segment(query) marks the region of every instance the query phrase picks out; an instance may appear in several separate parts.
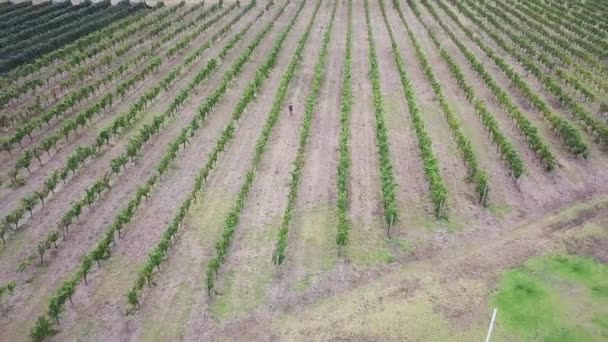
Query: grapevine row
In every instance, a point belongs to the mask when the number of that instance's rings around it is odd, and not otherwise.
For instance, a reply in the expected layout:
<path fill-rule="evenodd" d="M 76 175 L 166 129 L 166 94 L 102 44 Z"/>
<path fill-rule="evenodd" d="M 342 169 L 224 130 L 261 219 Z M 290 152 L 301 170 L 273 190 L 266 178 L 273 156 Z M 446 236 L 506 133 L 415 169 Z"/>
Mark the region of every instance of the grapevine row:
<path fill-rule="evenodd" d="M 529 25 L 533 26 L 538 29 L 540 33 L 551 34 L 554 36 L 566 38 L 569 42 L 573 42 L 584 51 L 594 54 L 593 58 L 602 58 L 603 52 L 602 47 L 605 43 L 604 41 L 595 39 L 593 35 L 590 38 L 577 28 L 572 32 L 573 25 L 559 17 L 549 13 L 543 13 L 544 11 L 539 8 L 537 4 L 532 4 L 524 6 L 518 2 L 514 6 L 518 14 L 524 14 L 535 21 L 525 18 Z M 569 30 L 564 29 L 566 26 Z"/>
<path fill-rule="evenodd" d="M 273 254 L 273 261 L 276 265 L 280 265 L 284 261 L 286 252 L 289 227 L 298 196 L 302 169 L 304 167 L 306 147 L 310 136 L 310 130 L 314 116 L 315 105 L 320 94 L 321 87 L 325 80 L 327 54 L 337 6 L 337 1 L 334 1 L 329 25 L 326 29 L 323 38 L 322 46 L 317 60 L 315 64 L 313 78 L 311 88 L 308 96 L 306 99 L 302 127 L 300 131 L 298 146 L 294 163 L 294 168 L 290 174 L 291 176 L 290 180 L 286 206 L 278 233 L 276 248 Z"/>
<path fill-rule="evenodd" d="M 485 69 L 483 65 L 469 49 L 465 47 L 441 19 L 432 7 L 425 0 L 421 3 L 427 8 L 429 12 L 467 59 L 472 68 L 483 80 L 494 95 L 499 103 L 516 123 L 516 126 L 526 139 L 529 146 L 542 162 L 546 170 L 552 170 L 556 165 L 556 159 L 546 142 L 543 141 L 538 132 L 538 130 L 527 118 L 524 114 L 513 102 L 509 95 L 503 90 L 500 87 L 494 79 Z"/>
<path fill-rule="evenodd" d="M 536 36 L 531 34 L 525 29 L 523 36 L 531 40 L 529 41 L 520 34 L 516 34 L 509 30 L 504 28 L 492 15 L 485 16 L 489 22 L 496 27 L 510 39 L 514 42 L 530 56 L 537 59 L 550 70 L 552 70 L 562 82 L 580 93 L 586 100 L 595 101 L 596 97 L 593 92 L 576 77 L 572 76 L 571 73 L 555 65 L 542 53 L 538 54 L 536 46 L 532 46 L 532 42 L 547 51 L 551 55 L 559 55 L 559 50 L 546 43 L 545 39 Z M 504 7 L 499 3 L 502 8 L 498 16 L 507 24 L 512 26 L 530 22 L 516 12 L 512 13 L 518 20 L 517 24 L 505 13 L 511 10 Z M 578 64 L 574 64 L 577 70 L 581 68 Z M 603 82 L 597 82 L 597 84 L 603 84 Z"/>
<path fill-rule="evenodd" d="M 18 50 L 30 45 L 40 40 L 40 37 L 51 36 L 57 32 L 61 32 L 62 27 L 69 25 L 83 17 L 87 18 L 95 14 L 100 10 L 105 10 L 110 6 L 110 2 L 104 2 L 96 6 L 89 3 L 85 3 L 71 7 L 75 10 L 56 17 L 51 20 L 44 23 L 38 27 L 29 26 L 24 30 L 13 36 L 0 39 L 0 55 L 3 55 L 7 52 Z"/>
<path fill-rule="evenodd" d="M 506 51 L 523 64 L 525 68 L 533 73 L 539 80 L 545 89 L 558 98 L 561 104 L 566 107 L 584 129 L 595 135 L 595 140 L 604 147 L 608 147 L 608 127 L 592 115 L 577 102 L 564 92 L 557 82 L 538 68 L 535 63 L 515 51 L 502 40 L 490 31 L 488 27 L 481 22 L 474 18 L 472 13 L 470 12 L 459 3 L 458 5 L 462 12 L 469 18 L 477 23 L 502 49 Z M 587 147 L 579 133 L 569 122 L 553 113 L 539 96 L 533 93 L 522 78 L 516 73 L 488 47 L 483 44 L 478 38 L 474 40 L 482 50 L 492 58 L 501 69 L 550 122 L 554 130 L 556 130 L 559 137 L 565 142 L 572 153 L 586 157 L 588 153 Z"/>
<path fill-rule="evenodd" d="M 199 84 L 217 70 L 219 58 L 209 60 L 206 66 L 194 78 L 187 87 L 181 90 L 164 113 L 154 117 L 151 124 L 147 124 L 142 127 L 136 136 L 129 140 L 125 152 L 111 161 L 109 169 L 99 181 L 85 191 L 84 197 L 73 205 L 71 209 L 64 215 L 58 229 L 48 234 L 41 244 L 38 251 L 41 257 L 52 244 L 56 247 L 60 233 L 66 235 L 70 226 L 85 206 L 91 206 L 96 200 L 101 199 L 100 195 L 107 188 L 98 184 L 110 183 L 105 179 L 112 175 L 117 175 L 121 169 L 125 169 L 129 158 L 131 162 L 147 142 L 155 135 L 161 131 L 166 121 L 177 113 L 180 107 L 188 98 Z M 199 55 L 208 48 L 212 42 L 225 32 L 237 21 L 255 5 L 253 3 L 248 6 L 236 17 L 221 30 L 216 33 L 213 38 L 192 55 Z M 244 29 L 226 44 L 219 56 L 227 54 L 242 37 L 246 29 Z M 175 154 L 166 156 L 161 161 L 158 168 L 159 176 L 166 171 Z M 179 144 L 187 142 L 187 129 L 181 131 L 186 138 L 178 143 L 174 143 L 175 153 L 179 150 Z M 188 63 L 184 63 L 178 70 L 184 70 Z M 191 125 L 198 130 L 196 119 Z M 260 12 L 254 21 L 260 18 L 264 12 Z M 180 72 L 176 72 L 173 77 L 174 80 Z M 158 87 L 151 91 L 158 93 Z M 252 22 L 246 27 L 248 28 L 254 23 Z"/>
<path fill-rule="evenodd" d="M 463 160 L 467 167 L 467 174 L 468 180 L 474 182 L 476 191 L 479 197 L 479 203 L 485 206 L 487 202 L 487 196 L 490 189 L 488 175 L 486 171 L 481 169 L 477 158 L 473 150 L 471 141 L 467 138 L 463 132 L 460 124 L 452 108 L 448 102 L 443 92 L 441 84 L 437 79 L 424 52 L 403 16 L 399 13 L 401 21 L 405 28 L 414 48 L 416 57 L 422 68 L 435 94 L 444 113 L 454 139 L 462 155 Z M 388 20 L 385 9 L 384 0 L 379 0 L 384 20 L 387 27 L 389 27 Z M 398 12 L 401 12 L 398 0 L 393 0 L 394 7 Z"/>
<path fill-rule="evenodd" d="M 88 37 L 97 37 L 98 41 L 94 48 L 86 53 L 76 49 L 70 49 L 72 44 L 60 49 L 55 50 L 49 54 L 42 58 L 24 66 L 23 69 L 17 68 L 5 78 L 0 79 L 0 84 L 6 91 L 0 97 L 0 108 L 11 102 L 18 101 L 23 94 L 27 94 L 30 91 L 34 92 L 37 88 L 52 81 L 55 76 L 60 75 L 62 78 L 64 71 L 68 73 L 74 68 L 93 57 L 98 53 L 108 50 L 116 44 L 133 35 L 137 31 L 127 32 L 130 34 L 119 36 L 114 36 L 112 31 L 113 25 L 109 25 L 106 29 L 93 33 Z M 116 25 L 117 30 L 125 30 L 129 29 L 133 26 L 140 25 L 147 11 L 141 11 L 124 21 L 118 21 Z M 33 77 L 34 68 L 40 70 L 46 65 L 50 70 L 55 58 L 59 58 L 62 55 L 63 62 L 53 64 L 53 69 L 48 71 L 45 75 L 40 74 Z M 25 73 L 26 69 L 32 72 L 18 77 L 21 72 Z M 24 81 L 17 81 L 24 78 L 29 78 Z M 59 53 L 65 49 L 65 54 Z M 103 32 L 105 36 L 98 36 Z M 72 52 L 67 53 L 68 49 Z"/>
<path fill-rule="evenodd" d="M 384 22 L 388 32 L 391 43 L 391 50 L 395 64 L 398 70 L 404 93 L 408 106 L 409 111 L 418 139 L 418 143 L 424 165 L 424 170 L 431 192 L 431 199 L 434 205 L 436 217 L 440 217 L 444 216 L 446 202 L 448 195 L 447 189 L 444 183 L 439 170 L 440 168 L 432 147 L 432 141 L 425 128 L 421 113 L 417 103 L 412 82 L 409 77 L 405 67 L 405 61 L 398 49 L 392 29 L 385 16 Z M 368 19 L 368 30 L 372 38 L 371 27 Z M 367 0 L 366 1 L 366 16 L 369 16 L 368 9 Z"/>
<path fill-rule="evenodd" d="M 107 48 L 104 52 L 111 48 L 115 49 L 98 57 L 98 62 L 90 61 L 80 68 L 73 70 L 71 66 L 77 67 L 86 56 L 80 54 L 73 56 L 67 64 L 58 68 L 62 74 L 67 71 L 69 73 L 69 77 L 59 83 L 59 95 L 53 88 L 49 88 L 52 97 L 56 100 L 66 88 L 69 89 L 79 81 L 82 83 L 88 77 L 93 75 L 96 71 L 100 70 L 105 66 L 109 66 L 116 62 L 115 58 L 121 57 L 131 50 L 135 50 L 140 45 L 150 37 L 154 37 L 173 23 L 167 18 L 176 13 L 183 5 L 182 4 L 159 11 L 156 15 L 147 17 L 141 16 L 133 27 L 129 27 L 124 33 L 112 39 L 112 45 L 107 44 Z M 27 95 L 28 90 L 35 90 L 29 85 L 33 83 L 37 87 L 43 85 L 44 83 L 48 86 L 53 76 L 52 74 L 42 79 L 37 78 L 31 79 L 19 86 L 7 92 L 4 96 L 8 99 L 15 100 L 19 100 L 22 95 Z M 47 94 L 42 94 L 48 105 L 50 101 Z M 118 43 L 123 45 L 117 46 Z"/>
<path fill-rule="evenodd" d="M 0 14 L 3 15 L 9 13 L 13 14 L 21 12 L 15 12 L 22 9 L 29 6 L 33 3 L 30 1 L 31 2 L 12 3 L 8 2 L 6 7 L 0 9 Z"/>
<path fill-rule="evenodd" d="M 127 71 L 130 66 L 136 66 L 138 61 L 147 54 L 151 55 L 154 51 L 157 45 L 153 45 L 152 49 L 144 51 L 141 56 L 132 59 L 130 63 L 124 64 L 113 72 L 109 74 L 89 85 L 82 87 L 76 92 L 65 98 L 57 105 L 39 117 L 17 128 L 14 133 L 3 146 L 10 149 L 10 144 L 18 144 L 27 136 L 31 137 L 31 133 L 36 129 L 41 130 L 45 124 L 49 127 L 51 119 L 56 118 L 58 121 L 60 117 L 65 116 L 68 109 L 72 108 L 81 101 L 95 94 L 96 90 L 113 79 Z M 144 77 L 137 76 L 124 82 L 116 87 L 116 96 L 124 97 L 128 89 L 132 88 L 139 81 L 143 80 Z M 229 12 L 225 11 L 202 27 L 206 29 Z M 175 31 L 163 35 L 163 40 L 167 40 L 173 37 L 180 28 L 179 26 Z M 109 105 L 112 103 L 114 96 L 108 93 L 103 97 L 108 99 L 102 103 Z M 43 149 L 50 150 L 56 143 L 57 138 L 54 143 L 48 143 L 42 144 Z M 213 6 L 209 10 L 204 12 L 205 15 L 214 13 L 217 9 L 217 6 Z M 91 110 L 94 107 L 101 104 L 103 99 L 87 108 L 84 112 Z M 158 68 L 165 61 L 159 57 L 156 57 Z M 176 50 L 172 50 L 171 53 L 175 54 Z M 51 136 L 47 140 L 52 141 Z M 169 57 L 168 52 L 165 56 Z"/>
<path fill-rule="evenodd" d="M 8 8 L 6 12 L 0 14 L 0 20 L 4 21 L 5 20 L 12 17 L 18 17 L 27 13 L 32 10 L 32 8 L 41 6 L 40 5 L 40 4 L 37 6 L 32 4 L 32 2 L 23 2 L 25 3 L 17 4 L 13 4 L 11 7 L 13 8 Z"/>
<path fill-rule="evenodd" d="M 350 135 L 350 119 L 352 108 L 353 97 L 352 92 L 352 32 L 352 0 L 348 0 L 348 18 L 346 40 L 346 50 L 344 59 L 340 115 L 340 123 L 341 127 L 339 139 L 339 157 L 337 169 L 337 199 L 338 233 L 336 239 L 337 246 L 344 246 L 348 243 L 349 237 L 350 225 L 347 214 L 348 209 L 350 166 L 351 164 L 349 147 Z"/>
<path fill-rule="evenodd" d="M 123 5 L 116 8 L 117 9 L 104 10 L 93 19 L 84 17 L 62 28 L 62 33 L 55 35 L 56 32 L 51 31 L 37 39 L 37 43 L 31 46 L 19 48 L 18 53 L 13 55 L 8 59 L 3 60 L 0 66 L 0 71 L 7 71 L 19 65 L 30 61 L 40 55 L 57 48 L 86 34 L 102 28 L 114 21 L 129 15 L 135 9 L 140 6 L 132 7 L 129 5 Z M 18 47 L 14 46 L 11 48 L 15 49 Z M 39 42 L 44 39 L 44 43 Z"/>
<path fill-rule="evenodd" d="M 518 179 L 525 171 L 524 163 L 511 141 L 503 134 L 499 124 L 494 114 L 489 111 L 484 101 L 476 96 L 473 87 L 466 82 L 464 75 L 460 67 L 446 50 L 442 48 L 440 43 L 437 39 L 432 31 L 422 19 L 417 7 L 411 0 L 409 4 L 413 12 L 420 22 L 425 28 L 431 40 L 440 52 L 440 56 L 448 66 L 450 73 L 465 94 L 466 99 L 474 106 L 476 112 L 480 117 L 484 125 L 490 134 L 494 143 L 496 144 L 501 154 L 501 158 L 505 158 L 505 161 L 515 179 Z M 400 7 L 397 7 L 400 16 L 403 17 Z"/>
<path fill-rule="evenodd" d="M 369 15 L 367 0 L 365 0 L 365 10 L 368 38 L 368 45 L 369 49 L 368 56 L 370 64 L 370 71 L 369 75 L 372 86 L 372 98 L 375 117 L 376 141 L 378 150 L 381 181 L 381 186 L 383 199 L 384 215 L 387 225 L 388 236 L 390 236 L 391 228 L 398 219 L 398 207 L 396 197 L 396 185 L 390 153 L 390 146 L 388 136 L 388 129 L 384 120 L 384 104 L 380 87 L 381 81 L 375 45 Z"/>
<path fill-rule="evenodd" d="M 40 202 L 44 206 L 44 198 L 53 193 L 60 180 L 65 182 L 70 172 L 74 173 L 88 158 L 95 157 L 100 149 L 105 145 L 109 144 L 109 140 L 133 125 L 137 116 L 145 110 L 147 104 L 153 101 L 159 94 L 161 90 L 166 90 L 186 69 L 202 52 L 209 48 L 214 40 L 227 31 L 235 21 L 233 21 L 221 30 L 209 41 L 198 49 L 180 65 L 176 67 L 156 86 L 145 92 L 135 103 L 131 105 L 128 111 L 117 116 L 113 122 L 100 131 L 94 144 L 86 147 L 80 146 L 68 157 L 66 164 L 62 169 L 56 170 L 46 179 L 42 188 L 21 199 L 21 206 L 5 217 L 5 221 L 8 227 L 14 225 L 16 230 L 27 209 L 31 215 L 33 208 Z M 121 167 L 124 168 L 129 158 L 133 160 L 142 146 L 154 135 L 159 132 L 168 115 L 173 115 L 186 100 L 190 90 L 182 90 L 176 97 L 167 113 L 153 117 L 152 124 L 144 125 L 137 136 L 129 140 L 124 154 L 113 159 L 110 166 L 110 171 L 105 174 L 104 178 L 109 178 L 110 174 L 119 174 Z M 84 204 L 91 204 L 97 199 L 97 195 L 106 188 L 96 184 L 108 183 L 100 179 L 97 183 L 85 191 L 87 195 L 82 200 L 75 203 L 62 219 L 61 227 L 66 230 L 73 220 L 78 217 Z M 212 59 L 203 73 L 195 77 L 194 82 L 198 84 L 212 71 L 217 67 L 217 61 Z M 233 41 L 231 47 L 237 42 Z"/>
<path fill-rule="evenodd" d="M 548 4 L 566 12 L 570 10 L 574 12 L 573 16 L 577 16 L 579 20 L 574 22 L 579 25 L 587 27 L 588 29 L 606 39 L 607 34 L 606 30 L 608 27 L 608 21 L 603 13 L 601 9 L 594 8 L 593 4 L 587 3 L 571 3 L 567 4 L 559 1 L 549 1 Z"/>
<path fill-rule="evenodd" d="M 160 176 L 168 170 L 163 168 L 157 167 L 158 173 L 150 177 L 146 183 L 137 190 L 134 198 L 130 200 L 127 206 L 114 220 L 105 233 L 105 237 L 99 243 L 95 249 L 85 256 L 79 269 L 67 280 L 61 286 L 50 300 L 47 314 L 39 317 L 30 334 L 33 337 L 38 336 L 45 338 L 50 332 L 50 321 L 54 320 L 58 325 L 60 316 L 66 301 L 70 299 L 75 291 L 78 284 L 82 281 L 86 282 L 86 278 L 95 260 L 100 266 L 100 261 L 109 257 L 110 247 L 114 240 L 116 231 L 120 235 L 120 231 L 129 223 L 141 203 L 149 195 L 153 188 L 160 180 Z M 199 115 L 195 117 L 189 127 L 183 130 L 181 134 L 169 145 L 163 160 L 173 160 L 177 155 L 180 145 L 185 145 L 190 137 L 200 126 L 201 122 L 214 107 L 227 90 L 228 85 L 242 70 L 243 65 L 248 61 L 251 54 L 260 41 L 258 38 L 239 58 L 226 73 L 221 84 L 205 102 L 199 109 Z M 187 201 L 186 208 L 189 208 L 192 198 Z M 256 4 L 252 0 L 251 7 Z M 217 59 L 212 62 L 217 64 Z M 264 33 L 269 32 L 265 29 Z"/>
<path fill-rule="evenodd" d="M 155 268 L 160 269 L 160 265 L 167 257 L 167 253 L 172 241 L 181 225 L 183 220 L 192 201 L 196 201 L 198 193 L 202 190 L 207 177 L 214 167 L 220 155 L 235 135 L 236 125 L 244 113 L 247 106 L 255 100 L 255 95 L 276 64 L 284 40 L 303 8 L 304 2 L 302 2 L 296 14 L 292 19 L 289 25 L 274 44 L 273 49 L 264 62 L 258 69 L 253 79 L 247 86 L 232 115 L 232 120 L 222 132 L 221 137 L 212 151 L 207 162 L 195 178 L 195 185 L 190 195 L 183 203 L 180 209 L 165 232 L 157 247 L 150 252 L 147 263 L 141 269 L 137 279 L 127 295 L 127 300 L 132 310 L 137 308 L 141 292 L 145 283 L 151 284 L 151 280 Z M 267 140 L 269 133 L 268 122 L 263 131 Z M 246 182 L 253 179 L 253 172 L 246 174 Z M 260 148 L 259 142 L 255 147 Z"/>
<path fill-rule="evenodd" d="M 33 27 L 51 20 L 55 17 L 58 17 L 74 8 L 69 3 L 54 3 L 38 10 L 34 10 L 23 16 L 13 17 L 9 20 L 3 21 L 0 25 L 1 32 L 0 37 L 8 36 L 26 29 L 29 27 Z"/>
<path fill-rule="evenodd" d="M 86 56 L 91 57 L 103 47 L 102 41 L 111 42 L 115 34 L 132 24 L 131 19 L 140 20 L 141 16 L 137 14 L 133 16 L 120 19 L 101 29 L 88 34 L 62 47 L 40 56 L 30 63 L 16 68 L 8 73 L 2 81 L 4 86 L 8 86 L 22 79 L 30 77 L 36 73 L 40 74 L 44 69 L 49 67 L 59 59 L 71 60 L 72 56 Z M 85 60 L 77 58 L 77 64 Z"/>
<path fill-rule="evenodd" d="M 33 157 L 37 159 L 42 166 L 41 156 L 45 153 L 50 157 L 50 152 L 53 148 L 57 149 L 57 145 L 64 136 L 67 142 L 71 131 L 75 132 L 79 127 L 83 127 L 92 120 L 93 116 L 99 114 L 112 105 L 117 98 L 124 99 L 128 91 L 144 80 L 164 63 L 160 57 L 153 57 L 161 46 L 154 44 L 149 48 L 133 57 L 105 76 L 68 97 L 56 107 L 50 110 L 41 117 L 17 129 L 16 135 L 23 136 L 24 133 L 31 137 L 31 131 L 36 124 L 41 130 L 43 121 L 49 128 L 52 117 L 59 119 L 61 115 L 66 113 L 68 108 L 73 108 L 78 102 L 83 100 L 87 97 L 95 95 L 95 91 L 128 71 L 132 67 L 138 66 L 147 59 L 152 58 L 137 74 L 133 75 L 126 80 L 118 84 L 113 91 L 107 92 L 99 100 L 83 110 L 73 118 L 67 119 L 59 130 L 46 136 L 36 147 L 29 148 L 23 151 L 20 156 L 11 175 L 16 183 L 20 168 L 25 168 L 29 170 Z"/>
<path fill-rule="evenodd" d="M 240 215 L 245 205 L 249 193 L 252 187 L 257 169 L 262 159 L 268 141 L 273 128 L 277 121 L 282 110 L 283 102 L 287 94 L 287 90 L 295 72 L 302 58 L 303 50 L 307 42 L 311 29 L 320 7 L 322 0 L 318 0 L 311 18 L 304 33 L 300 37 L 295 51 L 287 68 L 284 72 L 277 88 L 277 92 L 274 99 L 269 116 L 268 116 L 260 136 L 256 142 L 256 146 L 251 165 L 246 174 L 244 183 L 240 187 L 235 203 L 226 217 L 221 238 L 215 244 L 215 254 L 208 264 L 206 274 L 206 283 L 209 297 L 211 296 L 215 285 L 215 280 L 219 270 L 224 261 L 235 230 L 240 220 Z M 259 75 L 265 78 L 276 63 L 277 59 L 287 35 L 295 23 L 296 15 L 287 28 L 282 34 L 273 47 L 273 50 L 263 68 L 259 70 L 256 76 L 256 81 Z M 299 10 L 300 12 L 306 2 L 302 2 Z"/>

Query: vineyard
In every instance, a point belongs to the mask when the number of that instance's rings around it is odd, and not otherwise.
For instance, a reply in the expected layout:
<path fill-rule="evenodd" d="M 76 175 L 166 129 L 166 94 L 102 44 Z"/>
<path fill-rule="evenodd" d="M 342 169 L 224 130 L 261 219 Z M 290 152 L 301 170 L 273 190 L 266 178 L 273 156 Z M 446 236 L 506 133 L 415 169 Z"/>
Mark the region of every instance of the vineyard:
<path fill-rule="evenodd" d="M 495 302 L 499 309 L 496 340 L 526 339 L 510 320 L 508 300 L 492 299 L 500 276 L 535 255 L 567 253 L 590 259 L 541 259 L 555 269 L 562 260 L 603 272 L 608 257 L 608 0 L 531 0 L 219 0 L 149 6 L 144 3 L 0 3 L 0 341 L 389 340 L 482 340 L 487 328 L 487 313 Z M 566 340 L 600 340 L 608 335 L 608 317 L 605 311 L 597 316 L 580 318 L 581 331 Z M 595 302 L 608 304 L 608 284 L 592 277 Z"/>

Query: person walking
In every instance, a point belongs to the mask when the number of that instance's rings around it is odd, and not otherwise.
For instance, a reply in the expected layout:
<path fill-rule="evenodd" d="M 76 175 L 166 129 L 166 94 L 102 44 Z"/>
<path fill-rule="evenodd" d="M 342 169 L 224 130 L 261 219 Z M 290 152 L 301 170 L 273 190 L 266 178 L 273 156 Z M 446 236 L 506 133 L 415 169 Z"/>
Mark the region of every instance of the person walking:
<path fill-rule="evenodd" d="M 290 102 L 288 107 L 290 115 L 290 116 L 293 115 L 293 104 Z"/>

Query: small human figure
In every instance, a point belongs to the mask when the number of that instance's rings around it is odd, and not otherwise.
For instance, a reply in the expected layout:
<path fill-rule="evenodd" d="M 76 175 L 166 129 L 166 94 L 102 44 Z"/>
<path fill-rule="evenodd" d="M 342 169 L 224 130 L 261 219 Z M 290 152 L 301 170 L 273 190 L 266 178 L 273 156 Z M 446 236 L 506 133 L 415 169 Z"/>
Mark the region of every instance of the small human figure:
<path fill-rule="evenodd" d="M 290 114 L 290 116 L 293 115 L 293 104 L 290 102 L 289 106 L 288 106 Z"/>

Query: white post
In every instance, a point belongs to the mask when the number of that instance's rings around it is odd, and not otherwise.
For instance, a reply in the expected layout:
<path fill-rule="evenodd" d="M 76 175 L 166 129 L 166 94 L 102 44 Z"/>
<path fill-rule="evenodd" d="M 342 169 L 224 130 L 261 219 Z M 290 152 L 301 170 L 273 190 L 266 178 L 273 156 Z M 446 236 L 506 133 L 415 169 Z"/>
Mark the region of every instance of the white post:
<path fill-rule="evenodd" d="M 487 336 L 485 342 L 489 342 L 491 337 L 492 332 L 495 321 L 496 316 L 497 312 L 497 308 L 494 308 L 491 320 L 488 331 Z"/>

